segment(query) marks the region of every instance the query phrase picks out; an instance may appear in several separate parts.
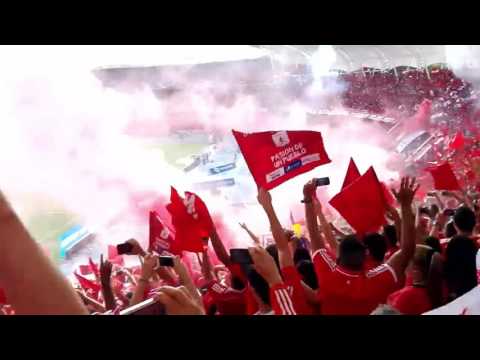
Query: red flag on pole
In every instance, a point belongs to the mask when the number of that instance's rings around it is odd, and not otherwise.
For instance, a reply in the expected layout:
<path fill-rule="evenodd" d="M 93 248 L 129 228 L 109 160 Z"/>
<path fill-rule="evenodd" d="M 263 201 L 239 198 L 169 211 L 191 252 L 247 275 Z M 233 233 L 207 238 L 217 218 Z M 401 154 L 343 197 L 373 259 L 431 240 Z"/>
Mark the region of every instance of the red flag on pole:
<path fill-rule="evenodd" d="M 232 130 L 234 136 L 246 161 L 248 167 L 258 187 L 262 187 L 267 190 L 271 190 L 290 179 L 324 164 L 331 162 L 324 148 L 323 140 L 320 132 L 310 131 L 272 131 L 253 133 L 244 133 Z"/>
<path fill-rule="evenodd" d="M 361 175 L 352 157 L 350 160 L 345 178 L 342 186 L 342 190 L 346 187 L 351 183 L 360 177 Z"/>
<path fill-rule="evenodd" d="M 96 294 L 101 290 L 101 285 L 97 284 L 97 283 L 82 276 L 75 272 L 74 273 L 81 287 L 86 291 L 90 289 L 91 290 Z"/>
<path fill-rule="evenodd" d="M 151 210 L 149 217 L 149 251 L 154 251 L 160 254 L 164 251 L 167 251 L 173 254 L 177 255 L 181 255 L 181 250 L 178 245 L 175 241 L 175 234 L 168 226 L 164 224 L 157 212 Z"/>
<path fill-rule="evenodd" d="M 427 168 L 426 171 L 430 172 L 433 178 L 435 190 L 447 190 L 451 191 L 460 190 L 460 186 L 456 177 L 449 163 L 448 162 L 444 163 L 444 164 L 432 167 Z"/>
<path fill-rule="evenodd" d="M 171 191 L 171 202 L 167 205 L 167 209 L 170 213 L 172 217 L 172 224 L 175 230 L 175 241 L 182 250 L 192 252 L 203 252 L 203 244 L 202 239 L 210 236 L 213 229 L 213 222 L 206 206 L 202 200 L 195 194 L 190 192 L 185 192 L 185 198 L 181 198 L 177 191 L 172 186 Z"/>
<path fill-rule="evenodd" d="M 385 201 L 382 187 L 372 166 L 368 171 L 331 199 L 329 203 L 333 206 L 352 227 L 357 233 L 362 234 L 373 231 L 377 231 L 385 222 Z"/>

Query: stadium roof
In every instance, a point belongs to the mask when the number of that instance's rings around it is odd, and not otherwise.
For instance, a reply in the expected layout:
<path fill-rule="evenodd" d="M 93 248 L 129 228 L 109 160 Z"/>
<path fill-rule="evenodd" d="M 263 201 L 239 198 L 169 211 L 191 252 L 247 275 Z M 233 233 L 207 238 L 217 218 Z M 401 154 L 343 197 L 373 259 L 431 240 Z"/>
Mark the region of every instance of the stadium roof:
<path fill-rule="evenodd" d="M 442 45 L 332 45 L 336 55 L 336 59 L 333 68 L 348 71 L 353 71 L 363 67 L 369 67 L 382 69 L 400 66 L 409 66 L 420 67 L 435 63 L 442 63 L 446 62 L 446 47 Z M 258 47 L 268 49 L 273 53 L 291 62 L 305 63 L 317 50 L 320 45 L 266 45 Z"/>

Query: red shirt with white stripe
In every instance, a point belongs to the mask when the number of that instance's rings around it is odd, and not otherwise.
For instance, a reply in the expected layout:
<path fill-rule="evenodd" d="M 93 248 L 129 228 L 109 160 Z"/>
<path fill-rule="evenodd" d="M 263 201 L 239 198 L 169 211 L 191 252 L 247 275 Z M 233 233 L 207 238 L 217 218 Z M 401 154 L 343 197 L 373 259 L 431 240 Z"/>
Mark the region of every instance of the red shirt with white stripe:
<path fill-rule="evenodd" d="M 364 268 L 367 272 L 368 271 L 377 267 L 383 264 L 383 262 L 376 260 L 370 255 L 367 255 L 365 259 Z"/>
<path fill-rule="evenodd" d="M 320 287 L 318 294 L 321 304 L 322 314 L 331 315 L 368 315 L 380 304 L 385 302 L 389 294 L 396 290 L 398 280 L 395 272 L 388 264 L 384 264 L 374 269 L 368 271 L 354 272 L 344 269 L 337 264 L 329 255 L 325 249 L 320 249 L 315 252 L 313 256 L 313 260 Z"/>
<path fill-rule="evenodd" d="M 302 315 L 311 315 L 314 313 L 314 309 L 308 304 L 306 297 L 305 291 L 301 283 L 301 277 L 297 270 L 294 266 L 289 266 L 281 269 L 282 277 L 287 290 L 295 308 L 297 314 Z"/>
<path fill-rule="evenodd" d="M 204 300 L 208 300 L 209 305 L 215 304 L 217 307 L 217 312 L 221 315 L 243 315 L 246 313 L 245 290 L 239 291 L 225 286 L 221 284 L 217 281 L 213 281 L 209 284 L 207 292 L 208 296 Z"/>
<path fill-rule="evenodd" d="M 385 258 L 384 258 L 386 262 L 394 253 L 396 253 L 399 249 L 399 247 L 398 246 L 394 246 L 390 248 L 389 248 L 385 254 Z"/>
<path fill-rule="evenodd" d="M 271 306 L 276 316 L 277 315 L 296 315 L 295 307 L 287 289 L 287 287 L 284 283 L 280 283 L 271 287 L 270 288 L 270 296 Z"/>

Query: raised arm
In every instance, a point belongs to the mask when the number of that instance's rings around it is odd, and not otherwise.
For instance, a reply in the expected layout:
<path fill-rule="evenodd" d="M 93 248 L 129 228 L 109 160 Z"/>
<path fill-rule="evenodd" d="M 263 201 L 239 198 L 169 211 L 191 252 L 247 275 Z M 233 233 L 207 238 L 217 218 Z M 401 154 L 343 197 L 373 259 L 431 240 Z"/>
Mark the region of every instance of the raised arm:
<path fill-rule="evenodd" d="M 296 311 L 288 290 L 284 283 L 273 258 L 265 249 L 257 246 L 257 247 L 248 248 L 253 261 L 255 270 L 266 280 L 269 286 L 270 298 L 271 305 L 275 315 L 296 315 Z"/>
<path fill-rule="evenodd" d="M 231 265 L 231 262 L 230 257 L 222 241 L 217 232 L 216 228 L 215 227 L 210 235 L 210 239 L 215 253 L 218 259 L 227 267 Z"/>
<path fill-rule="evenodd" d="M 259 238 L 249 229 L 245 223 L 239 223 L 240 227 L 246 231 L 256 246 L 257 245 L 261 245 Z"/>
<path fill-rule="evenodd" d="M 387 206 L 387 217 L 392 221 L 393 221 L 395 227 L 397 238 L 397 239 L 401 239 L 401 235 L 402 221 L 400 215 L 395 207 L 389 206 Z"/>
<path fill-rule="evenodd" d="M 203 260 L 199 258 L 201 257 L 197 254 L 198 259 L 201 267 L 203 277 L 204 277 L 207 282 L 210 282 L 216 279 L 212 272 L 212 266 L 208 253 L 208 249 L 204 249 L 202 253 Z"/>
<path fill-rule="evenodd" d="M 342 237 L 342 238 L 348 235 L 342 231 L 335 226 L 332 222 L 330 222 L 330 226 L 333 232 L 338 236 Z"/>
<path fill-rule="evenodd" d="M 415 178 L 405 177 L 402 179 L 400 188 L 398 192 L 392 190 L 401 207 L 402 222 L 401 241 L 400 248 L 387 262 L 394 270 L 398 278 L 403 278 L 406 269 L 414 254 L 416 246 L 415 239 L 416 241 L 415 216 L 412 209 L 413 198 L 420 185 L 415 183 Z"/>
<path fill-rule="evenodd" d="M 303 189 L 305 209 L 305 217 L 310 238 L 312 249 L 312 253 L 320 249 L 325 248 L 325 241 L 321 236 L 319 231 L 313 202 L 316 188 L 315 182 L 316 181 L 312 180 L 305 184 Z"/>
<path fill-rule="evenodd" d="M 116 306 L 115 298 L 112 289 L 111 283 L 112 263 L 107 260 L 104 262 L 102 253 L 100 260 L 100 275 L 101 289 L 105 305 L 106 310 L 114 310 Z"/>
<path fill-rule="evenodd" d="M 337 246 L 337 242 L 335 239 L 332 227 L 325 217 L 320 201 L 314 196 L 313 200 L 316 213 L 319 220 L 321 229 L 320 230 L 323 235 L 326 242 L 329 245 L 331 253 L 336 254 Z"/>
<path fill-rule="evenodd" d="M 144 261 L 142 265 L 142 273 L 140 278 L 137 283 L 134 293 L 130 301 L 130 306 L 136 305 L 144 300 L 145 296 L 145 292 L 149 285 L 150 279 L 154 273 L 154 269 L 158 264 L 158 257 L 150 254 L 144 257 Z"/>
<path fill-rule="evenodd" d="M 2 194 L 0 192 L 0 282 L 5 291 L 8 301 L 15 310 L 16 314 L 65 315 L 69 314 L 76 315 L 88 314 L 87 310 L 67 279 L 61 274 L 28 232 Z"/>
<path fill-rule="evenodd" d="M 189 292 L 193 299 L 195 299 L 201 306 L 202 302 L 202 298 L 198 290 L 194 284 L 189 274 L 187 269 L 179 257 L 175 255 L 174 260 L 174 269 L 178 276 L 179 276 L 180 284 L 186 288 Z"/>
<path fill-rule="evenodd" d="M 269 192 L 261 188 L 260 188 L 258 192 L 258 201 L 262 206 L 264 210 L 267 215 L 270 225 L 273 237 L 278 249 L 279 261 L 281 268 L 289 267 L 294 265 L 293 259 L 285 232 L 279 221 L 272 204 L 271 196 Z"/>

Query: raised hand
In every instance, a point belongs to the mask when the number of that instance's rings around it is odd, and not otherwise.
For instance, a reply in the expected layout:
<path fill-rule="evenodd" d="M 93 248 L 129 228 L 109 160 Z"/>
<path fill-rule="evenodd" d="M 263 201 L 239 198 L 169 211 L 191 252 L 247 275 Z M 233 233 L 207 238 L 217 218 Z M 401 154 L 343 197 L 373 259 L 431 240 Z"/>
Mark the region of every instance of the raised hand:
<path fill-rule="evenodd" d="M 112 264 L 109 260 L 104 261 L 103 257 L 103 253 L 100 258 L 100 267 L 99 272 L 100 270 L 100 280 L 102 285 L 110 285 L 110 281 L 112 272 Z"/>
<path fill-rule="evenodd" d="M 322 205 L 320 201 L 315 197 L 313 199 L 314 206 L 317 214 L 322 212 Z"/>
<path fill-rule="evenodd" d="M 266 190 L 262 188 L 259 188 L 258 190 L 258 194 L 257 199 L 260 205 L 262 205 L 264 208 L 267 207 L 271 206 L 272 202 L 272 199 L 270 193 Z"/>
<path fill-rule="evenodd" d="M 130 239 L 126 242 L 132 245 L 131 255 L 136 255 L 145 256 L 146 254 L 144 250 L 141 246 L 137 240 L 132 238 L 133 239 Z"/>
<path fill-rule="evenodd" d="M 305 184 L 303 190 L 304 200 L 310 201 L 311 200 L 315 197 L 316 191 L 317 186 L 316 185 L 315 179 L 313 179 L 311 180 Z"/>
<path fill-rule="evenodd" d="M 205 315 L 204 309 L 191 295 L 187 289 L 183 285 L 177 288 L 166 286 L 159 289 L 155 295 L 154 298 L 165 306 L 166 312 L 169 315 Z"/>
<path fill-rule="evenodd" d="M 149 280 L 152 276 L 155 269 L 158 265 L 159 259 L 158 261 L 158 257 L 152 254 L 147 254 L 144 259 L 144 261 L 142 265 L 142 275 L 141 277 L 146 280 Z"/>
<path fill-rule="evenodd" d="M 266 250 L 258 246 L 249 248 L 249 252 L 252 258 L 254 265 L 255 270 L 270 284 L 268 285 L 273 285 L 283 282 L 274 259 Z"/>
<path fill-rule="evenodd" d="M 416 183 L 416 179 L 407 176 L 402 178 L 400 188 L 398 192 L 393 188 L 392 191 L 399 204 L 403 207 L 411 206 L 413 201 L 414 196 L 417 191 L 420 185 Z"/>

